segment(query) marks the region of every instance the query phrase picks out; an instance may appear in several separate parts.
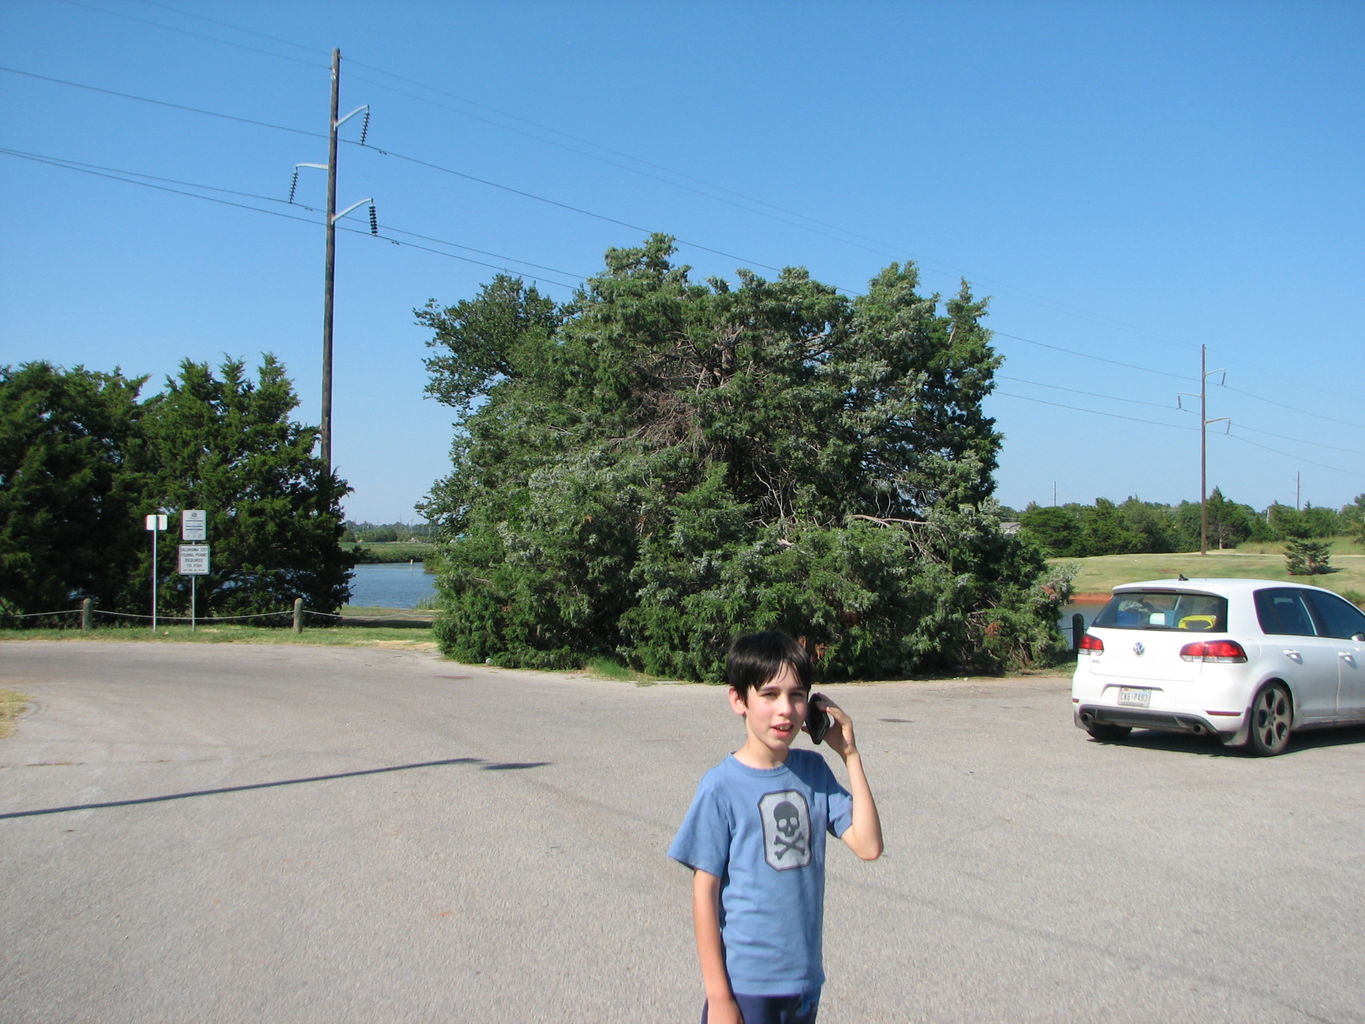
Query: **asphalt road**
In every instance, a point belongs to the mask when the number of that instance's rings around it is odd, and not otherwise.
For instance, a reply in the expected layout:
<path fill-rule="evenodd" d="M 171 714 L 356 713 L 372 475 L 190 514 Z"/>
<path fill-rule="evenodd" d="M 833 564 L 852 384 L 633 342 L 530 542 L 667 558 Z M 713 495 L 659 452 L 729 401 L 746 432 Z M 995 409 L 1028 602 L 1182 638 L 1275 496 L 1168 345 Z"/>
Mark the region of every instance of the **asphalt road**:
<path fill-rule="evenodd" d="M 69 642 L 0 642 L 0 685 L 33 695 L 37 706 L 0 750 L 0 1021 L 28 1022 L 695 1022 L 702 998 L 691 938 L 687 873 L 664 855 L 699 776 L 741 741 L 740 727 L 715 687 L 635 685 L 459 665 L 409 650 Z M 906 1022 L 1365 1022 L 1365 730 L 1309 735 L 1284 756 L 1263 761 L 1229 754 L 1207 741 L 1149 736 L 1119 747 L 1096 744 L 1072 726 L 1065 679 L 831 686 L 853 717 L 886 830 L 887 855 L 871 865 L 830 847 L 823 1024 Z"/>

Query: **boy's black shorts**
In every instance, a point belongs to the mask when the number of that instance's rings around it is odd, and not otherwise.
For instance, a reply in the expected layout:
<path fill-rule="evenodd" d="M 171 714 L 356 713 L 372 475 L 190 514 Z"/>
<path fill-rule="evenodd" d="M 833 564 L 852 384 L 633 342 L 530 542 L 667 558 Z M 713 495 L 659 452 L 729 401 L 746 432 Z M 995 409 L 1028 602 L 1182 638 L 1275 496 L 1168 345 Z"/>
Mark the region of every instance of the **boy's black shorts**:
<path fill-rule="evenodd" d="M 786 996 L 751 996 L 736 993 L 734 997 L 739 1006 L 744 1024 L 815 1024 L 820 998 L 820 989 L 802 995 Z M 708 1024 L 708 1010 L 704 1003 L 701 1019 L 702 1024 Z"/>

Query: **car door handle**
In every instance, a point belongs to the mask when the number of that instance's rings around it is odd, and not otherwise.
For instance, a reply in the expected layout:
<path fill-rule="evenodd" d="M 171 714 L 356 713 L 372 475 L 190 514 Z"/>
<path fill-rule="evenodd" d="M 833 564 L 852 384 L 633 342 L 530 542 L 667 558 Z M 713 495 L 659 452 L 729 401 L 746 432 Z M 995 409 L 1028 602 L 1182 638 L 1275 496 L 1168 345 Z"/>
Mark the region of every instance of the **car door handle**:
<path fill-rule="evenodd" d="M 1282 653 L 1287 657 L 1297 662 L 1302 662 L 1302 657 L 1300 651 L 1293 649 L 1284 649 Z"/>

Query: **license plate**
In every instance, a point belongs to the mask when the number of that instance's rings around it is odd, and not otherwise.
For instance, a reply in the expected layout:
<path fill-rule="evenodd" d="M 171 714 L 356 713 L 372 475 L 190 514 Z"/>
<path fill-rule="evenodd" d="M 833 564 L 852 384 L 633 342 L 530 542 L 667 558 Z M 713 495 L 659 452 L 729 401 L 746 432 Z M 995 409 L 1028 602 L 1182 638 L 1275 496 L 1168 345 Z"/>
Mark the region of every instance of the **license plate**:
<path fill-rule="evenodd" d="M 1150 707 L 1151 689 L 1122 687 L 1120 689 L 1118 704 L 1125 706 L 1146 708 Z"/>

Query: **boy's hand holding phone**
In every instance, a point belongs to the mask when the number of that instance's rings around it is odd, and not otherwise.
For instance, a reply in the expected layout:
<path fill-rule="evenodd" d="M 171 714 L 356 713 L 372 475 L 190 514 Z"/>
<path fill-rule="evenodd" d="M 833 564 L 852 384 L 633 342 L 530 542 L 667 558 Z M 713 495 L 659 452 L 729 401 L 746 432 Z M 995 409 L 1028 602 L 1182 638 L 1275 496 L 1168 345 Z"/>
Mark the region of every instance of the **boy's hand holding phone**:
<path fill-rule="evenodd" d="M 806 728 L 815 744 L 819 744 L 829 739 L 829 745 L 836 753 L 845 758 L 856 749 L 851 719 L 840 707 L 823 694 L 813 692 L 808 701 L 808 707 Z"/>
<path fill-rule="evenodd" d="M 820 694 L 811 694 L 808 704 L 806 727 L 814 744 L 821 744 L 833 723 L 831 716 L 825 709 L 827 698 Z"/>

